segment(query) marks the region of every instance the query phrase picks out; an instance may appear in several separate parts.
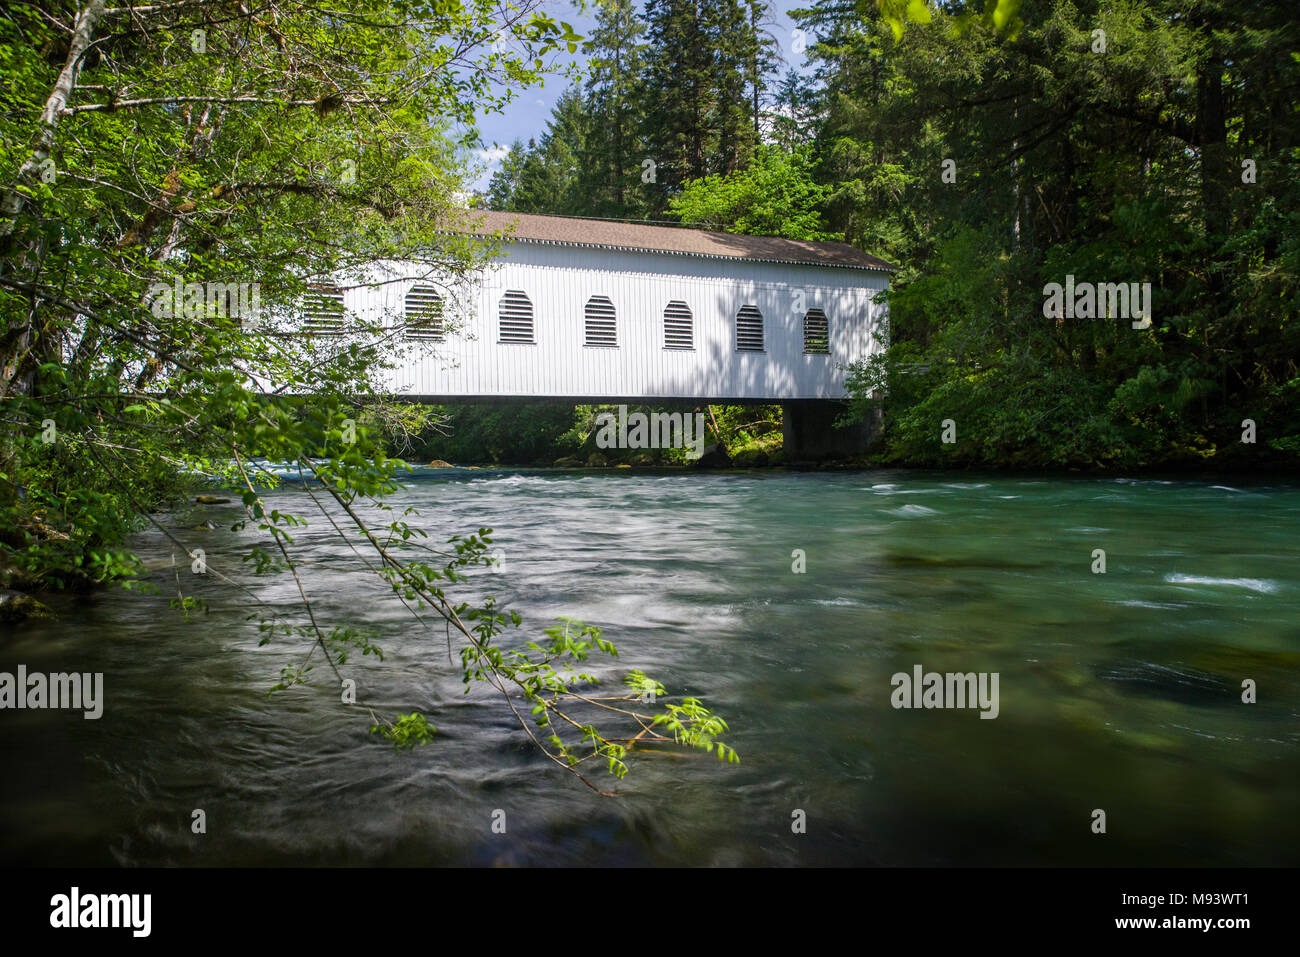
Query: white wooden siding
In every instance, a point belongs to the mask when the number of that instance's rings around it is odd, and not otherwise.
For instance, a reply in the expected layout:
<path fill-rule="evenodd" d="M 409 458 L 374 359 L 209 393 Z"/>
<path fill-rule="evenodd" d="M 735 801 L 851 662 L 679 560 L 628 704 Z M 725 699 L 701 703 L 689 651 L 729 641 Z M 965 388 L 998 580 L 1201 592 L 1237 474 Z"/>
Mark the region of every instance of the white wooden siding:
<path fill-rule="evenodd" d="M 501 257 L 471 284 L 448 288 L 445 313 L 449 329 L 445 343 L 415 342 L 388 380 L 393 394 L 435 398 L 505 396 L 603 398 L 786 399 L 844 397 L 845 366 L 882 348 L 875 332 L 885 320 L 885 307 L 871 299 L 889 284 L 887 274 L 871 270 L 705 258 L 680 255 L 510 242 L 503 244 Z M 409 280 L 347 289 L 346 308 L 359 315 L 401 317 L 404 298 L 414 284 L 427 282 L 420 272 L 392 263 L 388 267 Z M 522 290 L 533 304 L 535 344 L 499 343 L 499 302 L 506 290 Z M 592 296 L 608 296 L 616 311 L 618 348 L 585 346 L 584 308 Z M 693 316 L 694 350 L 665 350 L 663 312 L 670 300 L 685 301 Z M 764 319 L 764 353 L 736 351 L 735 317 L 742 305 L 756 305 Z M 829 317 L 830 355 L 803 354 L 803 312 L 816 306 Z"/>

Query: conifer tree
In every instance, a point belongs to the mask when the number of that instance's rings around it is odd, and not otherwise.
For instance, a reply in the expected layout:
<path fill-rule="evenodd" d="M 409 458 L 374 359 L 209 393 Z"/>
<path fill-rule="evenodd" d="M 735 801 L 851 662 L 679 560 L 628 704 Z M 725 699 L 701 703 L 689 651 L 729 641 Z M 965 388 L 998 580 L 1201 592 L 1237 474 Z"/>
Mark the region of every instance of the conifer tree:
<path fill-rule="evenodd" d="M 642 215 L 645 204 L 642 177 L 644 151 L 641 146 L 638 98 L 645 63 L 644 26 L 638 15 L 635 0 L 612 0 L 598 12 L 597 25 L 590 38 L 593 45 L 585 106 L 589 117 L 589 129 L 582 160 L 581 177 L 587 212 L 593 215 L 621 217 Z"/>

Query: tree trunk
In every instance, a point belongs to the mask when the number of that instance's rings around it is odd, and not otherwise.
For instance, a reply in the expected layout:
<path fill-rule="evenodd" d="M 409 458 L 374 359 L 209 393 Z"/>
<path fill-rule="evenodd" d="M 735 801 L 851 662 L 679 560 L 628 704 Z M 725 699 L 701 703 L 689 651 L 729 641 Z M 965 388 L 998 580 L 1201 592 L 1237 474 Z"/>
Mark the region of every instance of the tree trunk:
<path fill-rule="evenodd" d="M 29 152 L 15 179 L 0 199 L 0 277 L 9 278 L 16 272 L 29 274 L 34 280 L 44 253 L 44 229 L 18 226 L 19 218 L 35 205 L 23 188 L 32 189 L 39 181 L 53 150 L 59 120 L 75 87 L 82 59 L 91 42 L 105 7 L 105 0 L 91 0 L 76 16 L 65 63 L 45 104 Z M 0 331 L 0 402 L 29 393 L 40 354 L 45 350 L 37 338 L 37 302 L 34 294 L 22 316 L 15 318 L 13 326 Z M 13 429 L 6 428 L 0 438 L 0 472 L 9 476 L 9 481 L 0 481 L 0 505 L 9 504 L 16 499 L 19 462 Z"/>
<path fill-rule="evenodd" d="M 91 41 L 105 6 L 105 0 L 93 0 L 78 14 L 65 63 L 45 105 L 27 158 L 18 172 L 15 183 L 7 189 L 0 204 L 0 277 L 16 271 L 34 273 L 43 254 L 43 229 L 18 228 L 17 219 L 34 204 L 21 187 L 34 188 L 53 150 L 59 119 L 74 89 L 82 58 Z M 27 359 L 35 347 L 35 302 L 32 302 L 25 318 L 0 336 L 0 401 L 12 394 L 24 394 L 30 385 L 30 363 Z"/>
<path fill-rule="evenodd" d="M 1232 182 L 1228 158 L 1222 79 L 1223 63 L 1216 51 L 1198 69 L 1197 87 L 1199 138 L 1201 149 L 1201 194 L 1206 238 L 1212 254 L 1225 239 L 1228 231 L 1229 206 L 1228 199 Z"/>

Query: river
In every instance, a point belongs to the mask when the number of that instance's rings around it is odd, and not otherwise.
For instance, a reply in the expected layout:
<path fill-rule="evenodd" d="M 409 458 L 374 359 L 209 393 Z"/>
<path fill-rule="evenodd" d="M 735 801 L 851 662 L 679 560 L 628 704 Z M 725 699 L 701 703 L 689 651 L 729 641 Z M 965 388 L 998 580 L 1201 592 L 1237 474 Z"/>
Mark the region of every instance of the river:
<path fill-rule="evenodd" d="M 391 503 L 435 542 L 489 525 L 504 563 L 458 587 L 468 599 L 491 593 L 524 615 L 516 646 L 562 615 L 600 626 L 621 657 L 591 661 L 606 683 L 637 667 L 662 681 L 670 695 L 694 695 L 728 721 L 739 765 L 673 749 L 632 756 L 626 779 L 594 778 L 621 795 L 602 798 L 537 754 L 495 692 L 465 689 L 448 659 L 443 629 L 417 623 L 314 509 L 303 490 L 288 486 L 267 495 L 268 506 L 304 514 L 311 524 L 293 532 L 305 586 L 325 623 L 362 622 L 373 628 L 386 660 L 356 654 L 345 668 L 363 695 L 393 713 L 421 709 L 439 729 L 433 744 L 402 754 L 383 743 L 318 664 L 309 685 L 268 696 L 281 667 L 301 657 L 302 640 L 259 643 L 256 600 L 212 574 L 200 577 L 157 530 L 140 532 L 132 546 L 149 563 L 153 595 L 116 589 L 59 601 L 60 618 L 14 627 L 0 645 L 0 670 L 104 672 L 104 716 L 89 721 L 76 711 L 5 711 L 0 809 L 5 863 L 83 865 L 395 864 L 980 865 L 1300 865 L 1300 486 L 1139 479 L 989 477 L 904 471 L 687 473 L 420 469 Z M 297 592 L 287 576 L 257 577 L 238 557 L 256 533 L 227 528 L 241 511 L 237 501 L 161 519 L 266 605 L 293 613 Z M 923 671 L 997 674 L 997 718 L 973 708 L 894 708 L 893 675 Z M 179 575 L 211 608 L 186 619 L 170 605 Z M 207 833 L 193 834 L 194 810 L 203 810 Z M 1255 683 L 1257 703 L 1242 703 L 1245 680 Z"/>

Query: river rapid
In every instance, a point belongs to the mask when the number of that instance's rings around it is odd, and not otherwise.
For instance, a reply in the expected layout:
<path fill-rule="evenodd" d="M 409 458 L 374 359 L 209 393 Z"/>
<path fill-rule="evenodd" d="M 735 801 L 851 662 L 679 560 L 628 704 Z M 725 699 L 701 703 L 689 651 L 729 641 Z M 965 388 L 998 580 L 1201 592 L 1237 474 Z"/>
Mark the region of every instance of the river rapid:
<path fill-rule="evenodd" d="M 662 681 L 671 696 L 694 695 L 728 721 L 739 765 L 672 748 L 632 756 L 622 782 L 595 768 L 593 780 L 620 793 L 602 798 L 538 754 L 495 691 L 465 691 L 441 627 L 416 621 L 299 489 L 289 484 L 267 495 L 267 507 L 304 514 L 311 524 L 292 532 L 305 586 L 322 621 L 369 626 L 386 660 L 355 654 L 345 667 L 362 697 L 393 713 L 421 710 L 439 730 L 433 743 L 401 754 L 370 733 L 365 712 L 341 703 L 338 684 L 319 659 L 309 685 L 268 696 L 281 671 L 306 651 L 300 638 L 259 645 L 258 603 L 297 615 L 297 590 L 288 575 L 258 577 L 239 557 L 258 533 L 228 529 L 243 511 L 236 501 L 159 518 L 228 580 L 192 574 L 188 557 L 153 528 L 131 543 L 148 564 L 152 595 L 118 589 L 60 600 L 57 619 L 4 627 L 0 671 L 103 672 L 104 715 L 89 721 L 78 711 L 10 710 L 1 714 L 3 862 L 72 865 L 452 864 L 749 865 L 1300 865 L 1300 486 L 1122 479 L 989 477 L 904 471 L 717 473 L 420 469 L 389 503 L 435 542 L 490 526 L 503 564 L 452 590 L 472 600 L 491 593 L 523 615 L 523 626 L 501 643 L 517 647 L 563 615 L 599 626 L 621 655 L 590 660 L 605 685 L 636 667 Z M 973 708 L 897 708 L 896 677 L 928 672 L 997 675 L 997 717 Z M 211 605 L 186 619 L 169 604 L 179 580 Z M 1243 703 L 1243 682 L 1254 682 L 1256 703 Z M 202 810 L 207 832 L 194 834 L 194 810 Z"/>

